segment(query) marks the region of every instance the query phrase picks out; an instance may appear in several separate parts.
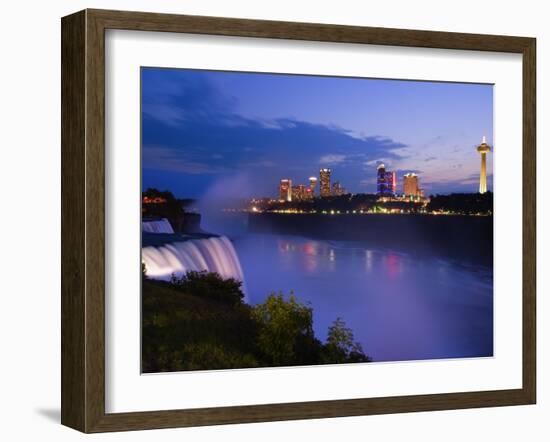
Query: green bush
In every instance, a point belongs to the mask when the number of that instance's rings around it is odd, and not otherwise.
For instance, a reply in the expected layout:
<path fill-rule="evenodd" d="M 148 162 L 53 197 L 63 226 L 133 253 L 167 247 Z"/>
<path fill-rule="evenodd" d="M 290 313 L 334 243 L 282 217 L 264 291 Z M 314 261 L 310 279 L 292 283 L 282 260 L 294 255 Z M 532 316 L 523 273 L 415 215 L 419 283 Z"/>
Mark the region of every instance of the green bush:
<path fill-rule="evenodd" d="M 361 344 L 354 341 L 354 337 L 353 332 L 350 328 L 346 327 L 344 320 L 338 317 L 329 328 L 327 339 L 324 349 L 324 353 L 323 357 L 325 363 L 336 363 L 359 362 L 369 362 L 370 358 L 364 354 Z"/>
<path fill-rule="evenodd" d="M 232 305 L 236 305 L 241 304 L 244 298 L 244 294 L 242 290 L 242 282 L 232 278 L 224 279 L 217 273 L 213 272 L 199 271 L 190 271 L 178 278 L 173 274 L 170 281 L 171 286 L 180 291 L 194 295 L 208 298 L 214 300 Z"/>
<path fill-rule="evenodd" d="M 225 280 L 216 273 L 200 272 L 189 272 L 184 276 L 167 282 L 144 279 L 142 285 L 142 368 L 144 372 L 162 372 L 192 370 L 202 370 L 363 362 L 371 360 L 364 354 L 360 345 L 354 341 L 353 333 L 339 317 L 329 329 L 326 344 L 316 338 L 313 329 L 313 310 L 308 304 L 300 303 L 292 293 L 287 299 L 280 293 L 272 293 L 264 302 L 253 307 L 244 303 L 240 282 L 232 279 Z"/>
<path fill-rule="evenodd" d="M 446 195 L 438 195 L 430 197 L 430 201 L 427 207 L 427 211 L 447 211 L 453 213 L 470 215 L 473 214 L 485 214 L 490 215 L 493 211 L 493 192 L 487 192 L 483 194 L 477 193 L 457 193 Z"/>
<path fill-rule="evenodd" d="M 290 365 L 316 363 L 319 359 L 321 343 L 315 338 L 312 325 L 313 321 L 312 310 L 309 306 L 299 303 L 292 293 L 287 302 L 281 293 L 277 294 L 272 293 L 263 304 L 257 304 L 252 311 L 252 316 L 259 323 L 258 347 L 262 355 L 273 365 Z"/>
<path fill-rule="evenodd" d="M 168 371 L 185 371 L 194 370 L 219 369 L 253 368 L 258 366 L 258 362 L 253 355 L 241 352 L 221 345 L 208 342 L 194 343 L 186 344 L 180 349 L 162 349 L 159 353 L 158 360 L 159 372 Z"/>
<path fill-rule="evenodd" d="M 146 373 L 204 369 L 222 369 L 242 367 L 253 367 L 258 365 L 254 356 L 256 349 L 255 342 L 258 326 L 251 318 L 250 307 L 245 304 L 233 305 L 213 300 L 209 297 L 197 296 L 175 289 L 170 283 L 148 279 L 143 282 L 142 299 L 142 370 Z"/>

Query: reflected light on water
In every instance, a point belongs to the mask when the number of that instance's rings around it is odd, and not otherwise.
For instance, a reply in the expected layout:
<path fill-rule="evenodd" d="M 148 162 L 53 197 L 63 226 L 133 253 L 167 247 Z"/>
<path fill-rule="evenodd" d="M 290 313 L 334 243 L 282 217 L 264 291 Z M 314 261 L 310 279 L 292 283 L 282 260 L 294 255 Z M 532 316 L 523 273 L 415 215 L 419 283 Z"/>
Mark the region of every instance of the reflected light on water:
<path fill-rule="evenodd" d="M 307 242 L 304 244 L 302 249 L 305 254 L 310 255 L 316 255 L 317 253 L 316 249 L 315 244 L 314 242 Z"/>
<path fill-rule="evenodd" d="M 399 276 L 400 272 L 400 258 L 398 255 L 389 253 L 387 256 L 386 261 L 386 267 L 387 273 L 391 278 L 395 278 Z"/>
<path fill-rule="evenodd" d="M 370 273 L 372 271 L 373 265 L 373 254 L 372 250 L 368 250 L 368 248 L 365 252 L 366 267 L 366 271 Z"/>
<path fill-rule="evenodd" d="M 253 304 L 263 302 L 270 293 L 280 291 L 288 295 L 292 290 L 301 302 L 310 302 L 313 309 L 315 334 L 322 340 L 326 339 L 327 329 L 338 315 L 343 318 L 365 350 L 375 361 L 388 361 L 418 359 L 491 356 L 493 351 L 493 337 L 492 270 L 484 267 L 470 267 L 434 256 L 423 256 L 376 249 L 365 243 L 315 240 L 281 235 L 245 235 L 234 241 L 247 283 L 249 300 Z"/>

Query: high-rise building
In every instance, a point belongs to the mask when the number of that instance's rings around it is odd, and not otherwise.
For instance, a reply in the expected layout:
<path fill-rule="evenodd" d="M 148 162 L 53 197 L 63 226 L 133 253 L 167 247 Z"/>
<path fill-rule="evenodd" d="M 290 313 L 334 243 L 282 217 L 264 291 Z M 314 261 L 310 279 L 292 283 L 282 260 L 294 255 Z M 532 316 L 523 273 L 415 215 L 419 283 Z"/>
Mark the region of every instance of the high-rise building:
<path fill-rule="evenodd" d="M 331 170 L 326 168 L 320 170 L 320 196 L 323 197 L 327 197 L 331 195 L 331 186 L 330 182 Z"/>
<path fill-rule="evenodd" d="M 392 195 L 395 195 L 397 187 L 396 188 L 397 182 L 396 177 L 396 173 L 397 172 L 393 171 L 387 173 L 387 183 L 388 187 L 390 190 Z"/>
<path fill-rule="evenodd" d="M 418 177 L 415 173 L 406 173 L 403 178 L 403 192 L 405 196 L 410 196 L 417 197 L 421 196 L 420 191 Z"/>
<path fill-rule="evenodd" d="M 313 198 L 315 195 L 315 191 L 317 184 L 317 178 L 312 176 L 312 177 L 309 178 L 309 182 L 310 196 Z"/>
<path fill-rule="evenodd" d="M 282 179 L 280 180 L 279 191 L 279 199 L 283 201 L 288 201 L 288 202 L 292 201 L 292 181 L 289 179 Z"/>
<path fill-rule="evenodd" d="M 486 157 L 488 152 L 490 152 L 490 146 L 486 142 L 486 138 L 487 137 L 483 136 L 482 142 L 477 148 L 478 153 L 480 153 L 481 157 L 480 181 L 479 188 L 479 194 L 483 194 L 487 192 L 487 188 L 486 165 Z"/>
<path fill-rule="evenodd" d="M 302 184 L 298 184 L 300 185 L 292 186 L 292 199 L 295 201 L 302 201 L 307 199 L 306 185 Z"/>
<path fill-rule="evenodd" d="M 346 194 L 346 189 L 342 186 L 341 185 L 339 181 L 335 181 L 332 186 L 332 195 L 335 196 L 340 196 Z"/>
<path fill-rule="evenodd" d="M 377 194 L 382 195 L 387 192 L 386 191 L 386 177 L 385 175 L 386 173 L 384 164 L 381 164 L 377 166 Z"/>
<path fill-rule="evenodd" d="M 394 196 L 396 191 L 396 176 L 395 172 L 391 171 L 386 171 L 384 164 L 380 164 L 377 168 L 377 194 L 380 196 Z"/>

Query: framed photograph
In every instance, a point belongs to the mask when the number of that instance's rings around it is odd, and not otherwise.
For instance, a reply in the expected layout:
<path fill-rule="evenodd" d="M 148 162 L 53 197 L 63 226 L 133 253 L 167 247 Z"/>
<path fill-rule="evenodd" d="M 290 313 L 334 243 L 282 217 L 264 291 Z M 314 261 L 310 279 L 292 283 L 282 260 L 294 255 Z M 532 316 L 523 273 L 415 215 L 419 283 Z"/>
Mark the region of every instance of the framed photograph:
<path fill-rule="evenodd" d="M 535 38 L 97 10 L 87 10 L 62 18 L 62 423 L 84 432 L 97 432 L 530 404 L 536 401 L 535 298 L 536 265 Z"/>

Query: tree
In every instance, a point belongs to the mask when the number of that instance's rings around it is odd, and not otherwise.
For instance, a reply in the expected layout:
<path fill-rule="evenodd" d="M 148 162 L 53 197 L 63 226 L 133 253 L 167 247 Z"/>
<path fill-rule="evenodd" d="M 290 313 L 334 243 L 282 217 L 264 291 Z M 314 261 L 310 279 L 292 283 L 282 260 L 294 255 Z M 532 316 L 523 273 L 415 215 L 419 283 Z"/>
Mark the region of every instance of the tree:
<path fill-rule="evenodd" d="M 193 295 L 207 298 L 232 305 L 240 305 L 245 297 L 241 287 L 242 282 L 232 278 L 224 279 L 216 272 L 196 271 L 189 271 L 184 275 L 178 278 L 173 274 L 170 281 L 171 286 L 180 291 Z"/>
<path fill-rule="evenodd" d="M 354 341 L 354 335 L 341 318 L 337 318 L 329 329 L 327 340 L 325 344 L 315 337 L 313 326 L 313 311 L 309 304 L 300 303 L 292 293 L 287 299 L 280 293 L 271 293 L 264 302 L 253 307 L 243 302 L 244 295 L 241 289 L 241 282 L 234 279 L 223 279 L 218 273 L 191 271 L 180 277 L 173 276 L 169 282 L 145 278 L 146 269 L 142 267 L 144 273 L 142 299 L 142 365 L 145 372 L 261 367 L 306 365 L 359 362 L 368 362 L 369 358 L 364 354 L 360 345 Z"/>
<path fill-rule="evenodd" d="M 259 351 L 274 365 L 292 365 L 313 363 L 319 359 L 321 343 L 315 338 L 312 325 L 312 310 L 309 306 L 299 303 L 292 292 L 287 302 L 284 298 L 282 293 L 277 294 L 272 293 L 263 304 L 255 306 L 252 313 L 255 320 L 259 323 L 260 327 L 258 338 Z"/>
<path fill-rule="evenodd" d="M 488 215 L 492 214 L 493 208 L 493 192 L 487 192 L 483 194 L 477 193 L 455 193 L 447 195 L 440 195 L 432 196 L 427 207 L 427 211 L 445 211 L 453 213 L 469 215 L 474 214 L 484 214 Z"/>
<path fill-rule="evenodd" d="M 370 362 L 370 358 L 364 354 L 361 344 L 354 341 L 353 331 L 347 327 L 343 319 L 338 317 L 329 328 L 328 332 L 327 341 L 324 347 L 325 349 L 325 363 L 332 363 L 365 362 Z"/>

